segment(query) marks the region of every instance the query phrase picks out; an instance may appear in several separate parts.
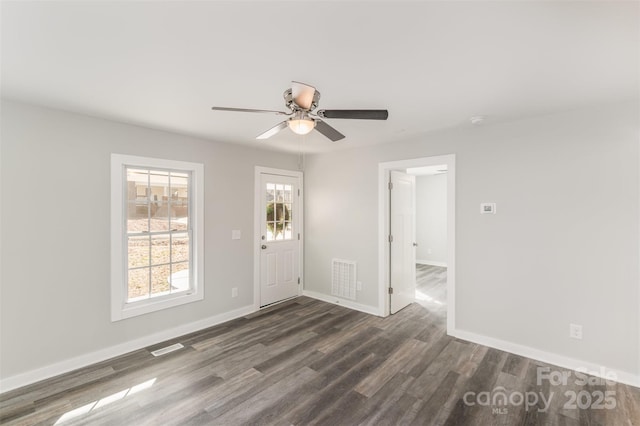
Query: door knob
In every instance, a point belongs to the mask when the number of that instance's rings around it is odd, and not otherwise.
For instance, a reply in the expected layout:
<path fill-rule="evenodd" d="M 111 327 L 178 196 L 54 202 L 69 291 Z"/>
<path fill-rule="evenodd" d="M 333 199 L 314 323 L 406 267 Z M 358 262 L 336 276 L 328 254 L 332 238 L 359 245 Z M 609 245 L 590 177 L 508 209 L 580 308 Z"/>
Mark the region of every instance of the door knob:
<path fill-rule="evenodd" d="M 413 244 L 414 247 L 417 247 L 418 245 L 415 241 Z"/>
<path fill-rule="evenodd" d="M 261 247 L 262 249 L 266 249 L 268 247 L 266 245 L 262 245 Z"/>

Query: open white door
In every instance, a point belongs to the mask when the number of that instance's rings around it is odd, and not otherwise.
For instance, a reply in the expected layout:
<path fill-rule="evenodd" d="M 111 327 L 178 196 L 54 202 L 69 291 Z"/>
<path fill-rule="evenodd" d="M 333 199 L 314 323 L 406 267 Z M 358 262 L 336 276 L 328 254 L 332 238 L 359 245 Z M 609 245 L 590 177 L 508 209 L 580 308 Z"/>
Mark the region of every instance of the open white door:
<path fill-rule="evenodd" d="M 394 314 L 413 302 L 415 297 L 415 176 L 396 171 L 390 171 L 390 254 L 390 313 Z"/>
<path fill-rule="evenodd" d="M 299 192 L 299 179 L 295 177 L 261 173 L 260 178 L 261 217 L 260 222 L 260 306 L 264 306 L 297 296 L 299 292 L 300 276 L 300 231 Z"/>

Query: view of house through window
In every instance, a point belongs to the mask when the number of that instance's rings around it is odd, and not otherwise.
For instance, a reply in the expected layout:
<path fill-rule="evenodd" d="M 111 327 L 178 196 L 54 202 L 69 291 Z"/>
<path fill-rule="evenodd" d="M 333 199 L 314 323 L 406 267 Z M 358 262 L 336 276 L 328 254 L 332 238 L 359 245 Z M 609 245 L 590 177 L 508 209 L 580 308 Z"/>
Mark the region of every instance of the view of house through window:
<path fill-rule="evenodd" d="M 126 221 L 127 243 L 127 303 L 188 290 L 192 287 L 189 275 L 191 252 L 189 228 L 189 205 L 190 173 L 179 171 L 147 169 L 136 167 L 126 167 Z"/>

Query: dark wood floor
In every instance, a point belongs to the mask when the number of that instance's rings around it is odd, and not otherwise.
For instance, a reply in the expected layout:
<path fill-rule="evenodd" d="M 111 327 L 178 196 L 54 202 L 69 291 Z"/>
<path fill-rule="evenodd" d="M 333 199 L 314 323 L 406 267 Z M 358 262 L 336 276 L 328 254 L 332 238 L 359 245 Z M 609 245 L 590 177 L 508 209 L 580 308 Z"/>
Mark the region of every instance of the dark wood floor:
<path fill-rule="evenodd" d="M 287 425 L 410 425 L 625 425 L 640 424 L 640 390 L 619 384 L 589 384 L 582 386 L 570 380 L 565 386 L 553 386 L 546 380 L 537 385 L 537 367 L 549 367 L 553 373 L 565 370 L 515 355 L 449 337 L 445 332 L 446 293 L 438 283 L 424 283 L 425 277 L 446 278 L 446 270 L 424 270 L 417 274 L 423 279 L 419 286 L 429 298 L 413 304 L 395 315 L 384 319 L 303 297 L 236 320 L 0 395 L 0 423 L 8 425 L 61 424 L 120 425 L 237 425 L 252 424 Z M 567 408 L 565 392 L 581 392 L 597 396 L 599 392 L 614 392 L 615 409 Z M 513 403 L 482 405 L 481 392 L 499 393 L 501 387 Z M 184 348 L 157 358 L 149 352 L 176 342 L 183 343 Z M 547 411 L 542 400 L 533 405 L 532 393 L 552 399 Z M 532 407 L 519 404 L 518 394 L 531 399 Z"/>

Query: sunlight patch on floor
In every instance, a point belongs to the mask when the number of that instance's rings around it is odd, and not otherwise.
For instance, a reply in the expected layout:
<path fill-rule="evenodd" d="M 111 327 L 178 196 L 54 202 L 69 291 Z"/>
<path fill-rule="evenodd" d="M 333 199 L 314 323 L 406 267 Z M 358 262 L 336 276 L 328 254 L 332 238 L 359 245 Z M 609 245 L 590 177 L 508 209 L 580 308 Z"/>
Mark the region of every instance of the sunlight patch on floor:
<path fill-rule="evenodd" d="M 146 389 L 150 388 L 155 383 L 156 378 L 147 381 L 123 390 L 75 409 L 67 412 L 60 417 L 54 425 L 58 425 L 75 418 L 89 413 L 91 411 L 105 406 Z"/>
<path fill-rule="evenodd" d="M 437 304 L 440 305 L 444 305 L 444 303 L 418 290 L 416 290 L 416 292 L 415 297 L 417 301 L 424 301 Z"/>

